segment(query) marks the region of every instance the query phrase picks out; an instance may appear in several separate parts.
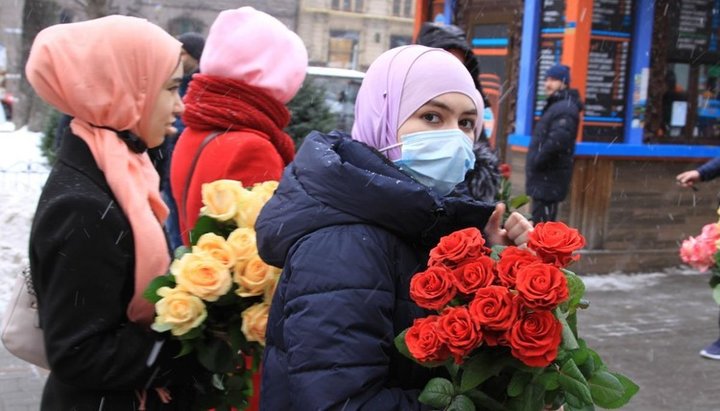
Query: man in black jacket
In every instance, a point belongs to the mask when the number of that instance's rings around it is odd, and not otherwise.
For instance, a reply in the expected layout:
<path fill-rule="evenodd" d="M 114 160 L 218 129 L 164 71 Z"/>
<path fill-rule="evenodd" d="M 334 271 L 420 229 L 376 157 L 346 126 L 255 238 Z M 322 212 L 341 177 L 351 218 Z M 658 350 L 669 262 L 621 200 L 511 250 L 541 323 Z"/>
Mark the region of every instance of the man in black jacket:
<path fill-rule="evenodd" d="M 569 88 L 570 80 L 570 70 L 568 66 L 557 64 L 546 71 L 545 88 L 548 98 L 540 119 L 536 125 L 528 150 L 526 162 L 526 192 L 532 198 L 531 214 L 534 223 L 556 220 L 558 203 L 566 198 L 573 171 L 573 159 L 580 112 L 584 108 L 577 90 Z"/>

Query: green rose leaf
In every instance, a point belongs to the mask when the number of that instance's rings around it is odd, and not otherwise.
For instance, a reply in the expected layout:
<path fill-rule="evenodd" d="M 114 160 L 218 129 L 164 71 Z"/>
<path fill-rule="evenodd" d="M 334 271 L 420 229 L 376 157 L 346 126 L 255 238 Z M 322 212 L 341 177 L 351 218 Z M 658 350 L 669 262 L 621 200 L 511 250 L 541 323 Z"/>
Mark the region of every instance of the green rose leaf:
<path fill-rule="evenodd" d="M 173 254 L 175 259 L 180 259 L 186 254 L 191 252 L 191 249 L 183 245 L 183 246 L 178 247 L 175 249 Z"/>
<path fill-rule="evenodd" d="M 461 378 L 460 387 L 460 392 L 465 393 L 481 384 L 491 377 L 500 373 L 505 366 L 510 365 L 510 359 L 504 358 L 497 359 L 493 353 L 487 352 L 479 352 L 471 357 L 463 366 L 464 371 Z"/>
<path fill-rule="evenodd" d="M 587 381 L 573 360 L 571 359 L 563 364 L 560 370 L 560 374 L 558 378 L 559 385 L 565 390 L 568 397 L 568 403 L 570 403 L 570 395 L 579 401 L 572 405 L 580 407 L 587 404 L 593 404 L 593 399 Z"/>
<path fill-rule="evenodd" d="M 608 408 L 607 405 L 612 404 L 619 399 L 623 397 L 625 389 L 618 379 L 610 373 L 606 371 L 599 371 L 592 375 L 588 380 L 589 386 L 594 403 L 604 408 Z"/>
<path fill-rule="evenodd" d="M 405 341 L 405 337 L 407 333 L 408 329 L 406 329 L 400 333 L 394 340 L 395 345 L 399 352 L 406 357 L 414 360 L 413 356 L 410 353 L 408 349 L 407 345 Z"/>
<path fill-rule="evenodd" d="M 232 232 L 234 227 L 229 223 L 223 223 L 208 216 L 202 214 L 198 219 L 190 234 L 190 239 L 191 245 L 196 245 L 198 240 L 203 234 L 210 233 L 214 233 L 225 238 Z"/>
<path fill-rule="evenodd" d="M 491 248 L 491 253 L 490 257 L 494 260 L 499 260 L 501 252 L 508 246 L 498 245 L 493 245 Z"/>
<path fill-rule="evenodd" d="M 521 394 L 533 378 L 533 374 L 521 372 L 517 372 L 513 374 L 513 375 L 507 388 L 507 392 L 508 396 L 512 397 L 516 397 Z"/>
<path fill-rule="evenodd" d="M 207 344 L 203 345 L 198 348 L 198 360 L 205 368 L 215 373 L 226 373 L 234 370 L 233 354 L 229 345 L 223 341 L 215 340 L 209 340 Z"/>
<path fill-rule="evenodd" d="M 452 401 L 448 407 L 446 411 L 475 411 L 476 409 L 475 405 L 469 397 L 462 395 L 458 395 L 452 399 Z"/>
<path fill-rule="evenodd" d="M 720 270 L 719 270 L 715 267 L 713 267 L 711 271 L 711 276 L 709 280 L 709 283 L 711 288 L 715 288 L 719 283 L 720 285 Z M 715 257 L 716 264 L 719 264 L 716 262 L 720 261 L 720 251 L 716 252 Z"/>
<path fill-rule="evenodd" d="M 574 333 L 567 319 L 561 317 L 555 316 L 559 318 L 558 319 L 562 326 L 562 347 L 567 350 L 575 350 L 580 348 Z"/>
<path fill-rule="evenodd" d="M 161 300 L 162 297 L 158 296 L 156 291 L 162 287 L 168 287 L 173 288 L 176 284 L 173 275 L 168 274 L 156 277 L 149 283 L 149 284 L 143 293 L 143 297 L 147 300 L 154 304 Z"/>
<path fill-rule="evenodd" d="M 455 389 L 453 385 L 449 380 L 442 378 L 432 378 L 426 385 L 419 397 L 420 402 L 435 408 L 445 408 L 451 403 L 455 394 Z"/>
<path fill-rule="evenodd" d="M 603 405 L 602 406 L 599 402 L 598 405 L 604 408 L 611 409 L 616 409 L 620 408 L 629 402 L 632 397 L 639 391 L 639 386 L 637 385 L 631 380 L 622 374 L 610 372 L 610 374 L 618 380 L 623 387 L 623 393 L 620 397 Z"/>
<path fill-rule="evenodd" d="M 521 394 L 517 397 L 511 398 L 508 402 L 508 409 L 512 411 L 535 411 L 542 410 L 544 407 L 545 388 L 541 386 L 533 383 L 527 385 Z"/>
<path fill-rule="evenodd" d="M 544 387 L 548 391 L 556 390 L 559 386 L 559 375 L 558 371 L 552 368 L 547 368 L 545 372 L 536 378 L 536 382 Z"/>
<path fill-rule="evenodd" d="M 720 304 L 720 285 L 716 285 L 713 289 L 713 290 L 712 294 L 715 301 L 719 306 Z"/>
<path fill-rule="evenodd" d="M 565 275 L 567 282 L 569 293 L 568 305 L 569 309 L 568 312 L 571 314 L 575 313 L 576 310 L 581 301 L 581 300 L 585 293 L 586 288 L 581 278 L 573 272 L 566 269 L 562 269 L 562 271 Z"/>
<path fill-rule="evenodd" d="M 464 394 L 469 397 L 477 408 L 486 411 L 507 411 L 509 410 L 506 406 L 479 390 L 473 390 L 469 392 Z"/>
<path fill-rule="evenodd" d="M 517 196 L 510 199 L 509 204 L 511 210 L 514 210 L 519 208 L 529 203 L 530 199 L 531 198 L 527 195 L 523 194 Z"/>

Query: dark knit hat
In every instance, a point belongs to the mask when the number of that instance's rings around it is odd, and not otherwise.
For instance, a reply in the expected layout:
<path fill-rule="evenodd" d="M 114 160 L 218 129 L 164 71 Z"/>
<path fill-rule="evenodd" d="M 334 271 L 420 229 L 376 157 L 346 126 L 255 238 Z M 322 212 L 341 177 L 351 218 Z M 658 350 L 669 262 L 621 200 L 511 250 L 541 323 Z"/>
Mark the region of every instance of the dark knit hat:
<path fill-rule="evenodd" d="M 192 57 L 199 61 L 202 54 L 205 43 L 205 39 L 201 34 L 194 32 L 188 32 L 178 36 L 178 40 L 182 43 L 182 48 Z"/>
<path fill-rule="evenodd" d="M 567 65 L 558 64 L 549 68 L 546 73 L 546 77 L 548 77 L 559 80 L 568 85 L 570 84 L 570 69 Z"/>

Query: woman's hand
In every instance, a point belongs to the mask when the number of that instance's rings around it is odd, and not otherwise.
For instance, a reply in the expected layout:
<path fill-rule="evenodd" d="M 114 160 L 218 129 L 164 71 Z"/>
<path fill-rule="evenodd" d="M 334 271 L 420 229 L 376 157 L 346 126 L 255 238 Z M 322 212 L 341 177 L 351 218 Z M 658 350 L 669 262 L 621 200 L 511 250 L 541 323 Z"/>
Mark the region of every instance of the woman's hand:
<path fill-rule="evenodd" d="M 529 233 L 533 230 L 532 223 L 519 213 L 514 212 L 510 215 L 505 223 L 504 227 L 500 227 L 505 210 L 505 203 L 497 203 L 495 210 L 488 221 L 484 229 L 488 242 L 492 245 L 513 245 L 522 246 L 527 243 Z"/>

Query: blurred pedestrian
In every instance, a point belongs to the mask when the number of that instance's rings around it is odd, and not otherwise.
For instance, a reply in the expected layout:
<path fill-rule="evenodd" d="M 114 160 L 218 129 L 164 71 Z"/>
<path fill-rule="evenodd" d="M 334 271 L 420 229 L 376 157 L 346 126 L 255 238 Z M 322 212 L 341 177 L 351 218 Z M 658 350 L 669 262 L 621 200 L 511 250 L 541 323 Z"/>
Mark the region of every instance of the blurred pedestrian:
<path fill-rule="evenodd" d="M 535 126 L 526 157 L 526 193 L 532 198 L 531 209 L 532 219 L 535 224 L 548 221 L 556 221 L 558 204 L 566 198 L 573 172 L 573 163 L 580 113 L 583 109 L 583 104 L 577 90 L 570 88 L 570 67 L 558 63 L 547 70 L 545 78 L 545 90 L 548 97 L 540 119 Z"/>
<path fill-rule="evenodd" d="M 479 77 L 481 73 L 479 61 L 473 52 L 462 29 L 457 26 L 430 22 L 424 22 L 421 27 L 417 40 L 418 44 L 430 47 L 441 48 L 448 51 L 462 62 L 472 77 L 475 86 L 482 97 L 484 105 L 483 116 L 483 125 L 494 123 L 492 110 L 490 106 L 490 102 L 483 91 Z M 493 131 L 485 126 L 481 130 L 479 137 L 472 147 L 476 158 L 475 165 L 465 178 L 466 186 L 472 196 L 479 200 L 490 202 L 495 202 L 500 185 L 499 160 L 489 144 L 488 139 Z"/>
<path fill-rule="evenodd" d="M 287 167 L 276 193 L 262 210 L 256 224 L 258 249 L 262 258 L 270 264 L 285 267 L 272 302 L 267 330 L 261 405 L 262 410 L 425 410 L 418 400 L 420 391 L 434 374 L 398 352 L 393 343 L 395 336 L 428 313 L 409 299 L 409 283 L 412 276 L 426 267 L 428 253 L 441 237 L 466 227 L 482 228 L 491 244 L 523 244 L 532 226 L 521 214 L 512 213 L 504 228 L 500 227 L 504 207 L 477 201 L 468 196 L 448 196 L 473 165 L 472 144 L 480 134 L 483 103 L 466 68 L 447 51 L 412 45 L 388 50 L 371 64 L 358 93 L 352 137 L 338 131 L 327 134 L 313 132 L 305 139 L 294 162 Z"/>
<path fill-rule="evenodd" d="M 698 183 L 712 180 L 720 176 L 720 157 L 717 157 L 708 161 L 696 169 L 683 172 L 676 176 L 676 181 L 680 186 L 690 188 L 697 190 L 696 184 Z M 720 360 L 720 337 L 718 339 L 701 350 L 700 355 L 706 358 L 716 360 Z M 720 317 L 719 319 L 719 328 L 720 326 Z"/>
<path fill-rule="evenodd" d="M 173 195 L 178 206 L 180 231 L 185 244 L 190 244 L 189 231 L 197 220 L 201 206 L 201 185 L 220 179 L 239 180 L 246 188 L 260 182 L 280 179 L 283 168 L 294 159 L 295 148 L 293 141 L 282 129 L 289 123 L 290 115 L 285 105 L 298 91 L 306 74 L 308 58 L 306 49 L 301 39 L 276 18 L 250 7 L 222 11 L 210 28 L 200 63 L 200 73 L 195 74 L 185 97 L 186 110 L 182 118 L 187 127 L 180 137 L 174 151 L 171 166 L 171 182 Z"/>
<path fill-rule="evenodd" d="M 173 120 L 184 108 L 177 91 L 181 80 L 180 43 L 159 27 L 140 18 L 111 16 L 94 20 L 52 26 L 41 31 L 34 40 L 25 71 L 29 82 L 42 99 L 73 118 L 62 140 L 58 158 L 44 186 L 33 221 L 29 251 L 32 279 L 38 300 L 39 318 L 50 368 L 42 399 L 41 410 L 129 410 L 133 409 L 162 410 L 192 409 L 195 389 L 193 383 L 202 368 L 190 356 L 178 357 L 181 344 L 149 329 L 155 309 L 142 295 L 152 278 L 166 273 L 170 263 L 162 223 L 168 212 L 159 195 L 159 178 L 145 150 L 160 145 L 166 135 L 174 133 Z"/>

